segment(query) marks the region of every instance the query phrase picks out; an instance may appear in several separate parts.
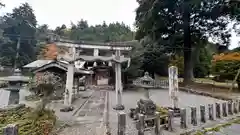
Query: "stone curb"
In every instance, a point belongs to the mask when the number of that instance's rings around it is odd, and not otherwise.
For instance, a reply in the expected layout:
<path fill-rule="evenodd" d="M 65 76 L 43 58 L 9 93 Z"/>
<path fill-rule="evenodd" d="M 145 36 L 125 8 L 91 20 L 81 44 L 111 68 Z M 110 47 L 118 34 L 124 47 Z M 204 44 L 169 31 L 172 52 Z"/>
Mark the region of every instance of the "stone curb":
<path fill-rule="evenodd" d="M 86 98 L 86 100 L 78 107 L 77 108 L 72 114 L 72 116 L 74 116 L 78 113 L 76 112 L 80 112 L 78 111 L 81 110 L 81 109 L 87 102 L 92 96 L 94 92 L 95 91 L 91 92 L 91 95 L 90 93 L 88 98 Z"/>
<path fill-rule="evenodd" d="M 225 96 L 217 95 L 207 92 L 193 90 L 189 88 L 179 87 L 179 90 L 184 92 L 191 93 L 197 95 L 205 96 L 214 98 L 222 100 L 234 100 L 234 98 L 227 97 Z"/>

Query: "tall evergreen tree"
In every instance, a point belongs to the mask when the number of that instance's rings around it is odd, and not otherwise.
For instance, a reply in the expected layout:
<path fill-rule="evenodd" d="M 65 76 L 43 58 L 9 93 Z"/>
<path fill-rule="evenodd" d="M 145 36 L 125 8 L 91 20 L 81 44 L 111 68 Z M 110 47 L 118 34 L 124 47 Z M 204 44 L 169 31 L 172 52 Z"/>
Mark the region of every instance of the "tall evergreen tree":
<path fill-rule="evenodd" d="M 160 50 L 164 50 L 169 53 L 183 52 L 184 56 L 184 82 L 188 83 L 192 81 L 193 77 L 194 60 L 196 56 L 194 51 L 197 51 L 198 47 L 197 47 L 200 42 L 207 42 L 209 37 L 218 37 L 219 42 L 224 45 L 228 45 L 230 35 L 228 31 L 226 31 L 226 27 L 230 20 L 235 19 L 235 14 L 233 16 L 232 5 L 227 3 L 225 0 L 151 0 L 147 1 L 143 0 L 137 0 L 139 6 L 136 11 L 136 20 L 137 34 L 136 39 L 140 40 L 147 36 L 152 40 L 155 46 L 159 46 Z"/>
<path fill-rule="evenodd" d="M 18 60 L 17 65 L 19 67 L 30 62 L 31 61 L 35 59 L 35 51 L 34 49 L 37 42 L 35 36 L 36 30 L 35 26 L 36 27 L 37 23 L 35 15 L 32 8 L 28 3 L 25 3 L 20 6 L 16 8 L 14 8 L 12 13 L 8 13 L 8 14 L 4 16 L 4 23 L 8 26 L 2 30 L 5 32 L 2 34 L 7 37 L 12 41 L 12 44 L 6 44 L 2 45 L 1 50 L 0 57 L 4 57 L 8 59 L 3 60 L 1 64 L 6 65 L 13 65 L 13 61 L 15 60 L 17 41 L 18 43 L 18 38 L 20 38 L 20 48 L 19 52 L 20 56 Z"/>

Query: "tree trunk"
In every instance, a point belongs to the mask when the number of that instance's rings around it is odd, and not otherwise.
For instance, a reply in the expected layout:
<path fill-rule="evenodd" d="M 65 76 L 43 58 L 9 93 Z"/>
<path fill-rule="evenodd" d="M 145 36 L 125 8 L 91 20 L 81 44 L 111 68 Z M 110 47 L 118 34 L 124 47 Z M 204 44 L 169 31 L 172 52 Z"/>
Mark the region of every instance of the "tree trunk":
<path fill-rule="evenodd" d="M 193 74 L 193 63 L 192 52 L 191 39 L 190 22 L 190 9 L 187 0 L 185 0 L 184 7 L 183 19 L 184 23 L 183 25 L 184 29 L 184 83 L 185 85 L 190 83 L 192 82 L 194 77 Z"/>

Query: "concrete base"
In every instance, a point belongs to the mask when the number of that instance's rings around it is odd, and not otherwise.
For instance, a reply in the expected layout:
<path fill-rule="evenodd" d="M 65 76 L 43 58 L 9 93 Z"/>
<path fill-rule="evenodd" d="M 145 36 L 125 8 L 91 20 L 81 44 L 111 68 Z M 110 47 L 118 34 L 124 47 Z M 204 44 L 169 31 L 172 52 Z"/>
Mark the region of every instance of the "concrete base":
<path fill-rule="evenodd" d="M 115 110 L 124 110 L 125 109 L 124 105 L 118 104 L 114 107 L 112 108 Z"/>

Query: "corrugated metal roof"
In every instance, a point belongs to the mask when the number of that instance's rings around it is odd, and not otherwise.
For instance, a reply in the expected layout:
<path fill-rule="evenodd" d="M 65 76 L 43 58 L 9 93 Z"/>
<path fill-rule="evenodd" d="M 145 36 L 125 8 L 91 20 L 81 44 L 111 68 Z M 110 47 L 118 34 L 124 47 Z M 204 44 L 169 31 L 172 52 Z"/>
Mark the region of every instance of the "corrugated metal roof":
<path fill-rule="evenodd" d="M 55 60 L 38 60 L 34 61 L 22 67 L 27 68 L 34 68 L 41 67 L 54 61 Z"/>
<path fill-rule="evenodd" d="M 54 60 L 35 60 L 37 61 L 33 61 L 33 62 L 28 64 L 22 67 L 27 68 L 36 68 L 41 67 L 52 62 L 54 62 Z M 75 63 L 75 67 L 78 68 L 83 68 L 83 67 L 85 63 L 85 61 L 76 61 Z M 65 64 L 69 64 L 68 63 L 67 61 L 59 60 L 59 62 L 61 62 Z"/>

